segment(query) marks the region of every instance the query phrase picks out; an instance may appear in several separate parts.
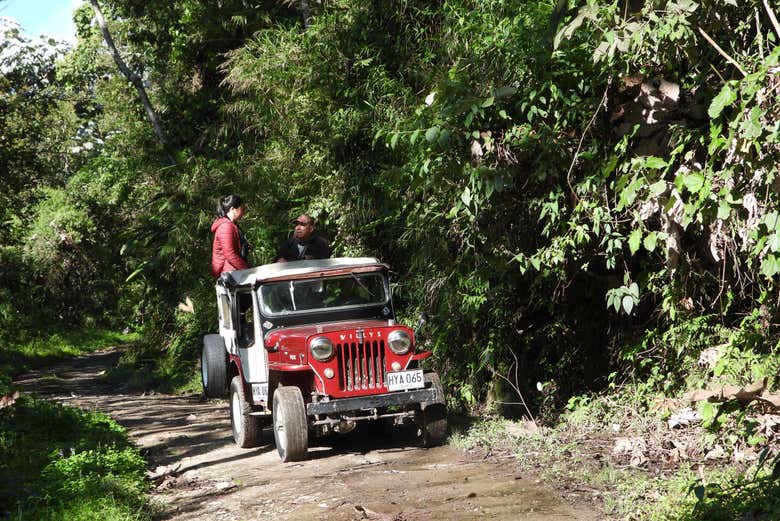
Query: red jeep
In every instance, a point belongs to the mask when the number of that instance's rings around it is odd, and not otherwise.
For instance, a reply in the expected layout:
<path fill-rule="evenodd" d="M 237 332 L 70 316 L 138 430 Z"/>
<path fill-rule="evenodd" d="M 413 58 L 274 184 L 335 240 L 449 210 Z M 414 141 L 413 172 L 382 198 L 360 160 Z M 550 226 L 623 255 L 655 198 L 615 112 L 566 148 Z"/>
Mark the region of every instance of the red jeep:
<path fill-rule="evenodd" d="M 220 334 L 204 335 L 201 361 L 203 388 L 208 397 L 230 396 L 230 413 L 234 439 L 240 447 L 253 447 L 261 442 L 262 427 L 271 420 L 278 452 L 283 462 L 304 459 L 307 453 L 309 435 L 350 432 L 361 421 L 391 419 L 398 425 L 409 419 L 417 423 L 425 446 L 440 444 L 445 439 L 447 427 L 443 392 L 437 373 L 421 369 L 420 362 L 431 356 L 432 352 L 416 350 L 413 330 L 396 323 L 388 279 L 388 267 L 373 258 L 337 258 L 271 264 L 222 274 L 216 286 Z"/>

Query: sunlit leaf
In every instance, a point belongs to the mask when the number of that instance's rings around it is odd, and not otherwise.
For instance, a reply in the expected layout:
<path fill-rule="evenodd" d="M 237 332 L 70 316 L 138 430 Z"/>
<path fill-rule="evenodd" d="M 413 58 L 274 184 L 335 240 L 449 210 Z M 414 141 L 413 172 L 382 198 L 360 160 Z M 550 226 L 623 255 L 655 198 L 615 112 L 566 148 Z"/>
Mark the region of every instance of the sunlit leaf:
<path fill-rule="evenodd" d="M 665 160 L 659 157 L 653 156 L 649 156 L 645 158 L 644 165 L 646 168 L 653 169 L 660 169 L 665 167 L 669 164 Z"/>
<path fill-rule="evenodd" d="M 663 193 L 667 190 L 667 181 L 661 180 L 650 185 L 649 190 L 652 196 L 657 196 Z"/>
<path fill-rule="evenodd" d="M 744 120 L 741 129 L 743 137 L 747 140 L 754 140 L 761 136 L 763 128 L 761 121 L 761 117 L 763 112 L 760 106 L 754 106 L 751 110 L 748 118 Z"/>
<path fill-rule="evenodd" d="M 631 233 L 628 240 L 629 248 L 632 255 L 637 252 L 640 246 L 642 239 L 642 231 L 639 229 L 634 229 Z"/>
<path fill-rule="evenodd" d="M 720 199 L 718 205 L 717 218 L 723 220 L 728 219 L 730 215 L 731 211 L 731 207 L 726 200 Z"/>
<path fill-rule="evenodd" d="M 780 252 L 780 235 L 776 232 L 769 237 L 768 246 L 772 252 Z"/>
<path fill-rule="evenodd" d="M 470 190 L 467 186 L 464 191 L 461 194 L 461 200 L 464 204 L 468 206 L 471 202 L 472 197 L 471 196 L 471 192 Z"/>
<path fill-rule="evenodd" d="M 657 232 L 653 231 L 648 233 L 645 237 L 643 241 L 643 246 L 647 251 L 652 252 L 655 250 L 657 243 Z"/>
<path fill-rule="evenodd" d="M 625 295 L 622 300 L 622 305 L 623 309 L 626 313 L 627 314 L 631 314 L 632 311 L 634 306 L 634 299 L 629 295 Z"/>
<path fill-rule="evenodd" d="M 773 254 L 767 254 L 764 258 L 761 264 L 761 273 L 765 276 L 770 278 L 775 276 L 776 274 L 780 272 L 780 262 L 777 256 Z"/>
<path fill-rule="evenodd" d="M 715 417 L 717 412 L 717 408 L 711 403 L 707 401 L 699 401 L 698 411 L 700 416 L 702 420 L 705 424 L 711 423 Z"/>
<path fill-rule="evenodd" d="M 763 219 L 764 223 L 769 231 L 773 230 L 777 230 L 780 225 L 780 215 L 775 211 L 771 211 L 766 213 Z"/>
<path fill-rule="evenodd" d="M 701 189 L 704 184 L 704 175 L 699 172 L 694 172 L 684 175 L 682 180 L 685 187 L 692 193 L 698 193 Z"/>
<path fill-rule="evenodd" d="M 717 96 L 712 101 L 708 109 L 708 114 L 710 118 L 715 119 L 720 115 L 725 107 L 731 105 L 737 98 L 737 94 L 733 91 L 728 83 L 723 86 L 723 87 Z"/>

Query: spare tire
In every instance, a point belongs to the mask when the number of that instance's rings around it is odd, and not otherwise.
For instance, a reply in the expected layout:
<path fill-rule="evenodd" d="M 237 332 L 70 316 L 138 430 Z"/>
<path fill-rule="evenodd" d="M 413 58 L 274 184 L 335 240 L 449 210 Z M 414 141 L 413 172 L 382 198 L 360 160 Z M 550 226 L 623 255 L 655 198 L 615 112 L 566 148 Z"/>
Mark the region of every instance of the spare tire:
<path fill-rule="evenodd" d="M 221 336 L 217 334 L 210 334 L 203 337 L 203 346 L 201 358 L 201 373 L 203 390 L 206 397 L 213 398 L 226 397 L 228 388 L 228 357 L 224 342 Z"/>

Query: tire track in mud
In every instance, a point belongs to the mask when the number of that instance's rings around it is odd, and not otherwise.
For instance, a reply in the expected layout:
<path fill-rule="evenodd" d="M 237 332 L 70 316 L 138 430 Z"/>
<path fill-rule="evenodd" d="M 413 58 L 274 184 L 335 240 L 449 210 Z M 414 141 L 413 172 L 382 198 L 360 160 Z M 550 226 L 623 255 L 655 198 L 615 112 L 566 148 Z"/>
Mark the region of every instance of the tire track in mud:
<path fill-rule="evenodd" d="M 28 392 L 34 392 L 72 406 L 101 411 L 121 422 L 154 468 L 152 499 L 159 509 L 158 519 L 232 521 L 270 518 L 276 521 L 315 519 L 342 520 L 414 521 L 488 519 L 529 521 L 596 520 L 602 517 L 588 502 L 571 504 L 550 489 L 521 474 L 509 460 L 488 460 L 445 446 L 428 449 L 418 448 L 411 438 L 383 433 L 378 429 L 358 430 L 350 434 L 311 441 L 307 461 L 281 464 L 269 430 L 264 431 L 264 444 L 254 449 L 240 449 L 232 441 L 227 403 L 221 400 L 206 400 L 199 396 L 178 396 L 150 393 L 132 393 L 105 380 L 102 375 L 118 361 L 121 351 L 115 348 L 78 357 L 22 377 L 15 383 Z"/>

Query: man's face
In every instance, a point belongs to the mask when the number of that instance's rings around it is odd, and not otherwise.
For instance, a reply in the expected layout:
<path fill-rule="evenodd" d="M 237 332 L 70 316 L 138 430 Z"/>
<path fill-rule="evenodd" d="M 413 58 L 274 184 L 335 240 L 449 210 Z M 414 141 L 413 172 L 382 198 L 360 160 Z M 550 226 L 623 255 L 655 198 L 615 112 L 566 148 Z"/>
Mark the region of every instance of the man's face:
<path fill-rule="evenodd" d="M 308 239 L 312 234 L 314 230 L 314 226 L 312 220 L 302 219 L 297 219 L 294 223 L 294 236 L 299 240 L 304 241 Z"/>

